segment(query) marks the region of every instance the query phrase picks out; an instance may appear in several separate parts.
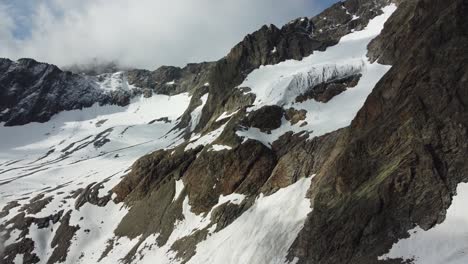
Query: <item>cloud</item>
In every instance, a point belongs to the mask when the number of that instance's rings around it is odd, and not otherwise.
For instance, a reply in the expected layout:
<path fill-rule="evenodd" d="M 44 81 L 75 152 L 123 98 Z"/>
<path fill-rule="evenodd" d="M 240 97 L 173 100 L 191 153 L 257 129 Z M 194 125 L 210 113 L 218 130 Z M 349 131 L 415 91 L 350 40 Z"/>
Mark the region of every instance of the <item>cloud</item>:
<path fill-rule="evenodd" d="M 262 25 L 272 23 L 279 26 L 299 16 L 311 16 L 320 11 L 314 1 L 307 0 L 144 0 L 44 0 L 42 1 L 29 1 L 35 5 L 31 14 L 27 14 L 29 18 L 28 36 L 23 38 L 15 38 L 11 32 L 15 31 L 12 17 L 26 14 L 16 14 L 0 9 L 0 56 L 15 59 L 22 57 L 29 57 L 63 66 L 77 63 L 82 64 L 97 58 L 104 61 L 116 61 L 126 66 L 154 69 L 161 65 L 183 65 L 189 62 L 194 62 L 216 60 L 227 54 L 229 50 L 247 34 L 257 29 Z"/>
<path fill-rule="evenodd" d="M 0 4 L 0 42 L 4 49 L 9 48 L 11 48 L 14 44 L 12 32 L 14 28 L 14 22 L 10 15 L 9 14 L 7 6 L 5 5 Z"/>

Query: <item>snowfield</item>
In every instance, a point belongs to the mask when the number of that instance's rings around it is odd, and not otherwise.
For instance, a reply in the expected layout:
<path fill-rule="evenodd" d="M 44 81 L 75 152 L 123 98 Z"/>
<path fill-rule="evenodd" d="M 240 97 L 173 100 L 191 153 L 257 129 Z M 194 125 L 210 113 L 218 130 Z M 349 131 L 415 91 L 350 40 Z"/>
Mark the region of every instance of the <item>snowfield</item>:
<path fill-rule="evenodd" d="M 53 199 L 39 213 L 31 214 L 37 217 L 45 217 L 61 210 L 67 211 L 74 209 L 75 199 L 70 197 L 70 192 L 80 188 L 86 188 L 90 183 L 106 181 L 98 196 L 103 196 L 121 180 L 135 160 L 144 155 L 157 149 L 166 148 L 179 140 L 177 135 L 169 132 L 175 124 L 175 120 L 185 111 L 191 99 L 186 93 L 175 96 L 154 95 L 150 98 L 136 97 L 128 107 L 108 106 L 95 106 L 82 110 L 63 112 L 57 115 L 50 121 L 44 124 L 34 123 L 17 127 L 0 127 L 0 137 L 6 139 L 0 142 L 0 204 L 2 208 L 10 201 L 19 200 L 20 204 L 27 204 L 30 199 L 42 193 Z M 80 228 L 73 240 L 68 254 L 67 263 L 96 263 L 107 245 L 107 240 L 114 237 L 113 231 L 122 218 L 128 211 L 111 201 L 103 208 L 86 203 L 78 210 L 72 211 L 70 225 L 79 225 Z M 58 224 L 40 230 L 33 224 L 28 236 L 37 243 L 35 252 L 44 264 L 53 251 L 50 245 Z M 5 247 L 15 241 L 19 233 L 13 231 L 13 235 L 4 243 Z M 126 246 L 128 251 L 134 241 L 125 241 L 127 238 L 119 238 L 121 245 Z M 171 123 L 160 122 L 148 123 L 162 117 L 168 117 Z M 9 216 L 16 215 L 21 206 L 11 209 Z M 109 263 L 116 263 L 121 253 Z"/>

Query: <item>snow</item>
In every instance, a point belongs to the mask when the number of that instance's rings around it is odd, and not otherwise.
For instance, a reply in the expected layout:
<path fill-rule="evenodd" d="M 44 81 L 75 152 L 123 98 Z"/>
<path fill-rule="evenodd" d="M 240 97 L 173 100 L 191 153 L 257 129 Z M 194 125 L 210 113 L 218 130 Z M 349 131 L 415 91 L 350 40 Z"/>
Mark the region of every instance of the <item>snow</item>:
<path fill-rule="evenodd" d="M 346 10 L 346 14 L 352 17 L 351 21 L 353 21 L 359 19 L 360 17 L 354 14 L 352 14 L 343 6 L 342 5 L 342 9 Z"/>
<path fill-rule="evenodd" d="M 453 197 L 452 203 L 447 212 L 445 221 L 426 231 L 418 227 L 409 231 L 410 237 L 399 241 L 395 243 L 389 252 L 378 259 L 393 259 L 397 258 L 408 259 L 414 259 L 414 264 L 438 264 L 442 263 L 453 264 L 463 264 L 467 263 L 468 257 L 468 211 L 466 206 L 468 203 L 468 183 L 460 183 L 457 188 L 457 195 Z"/>
<path fill-rule="evenodd" d="M 210 132 L 202 136 L 198 134 L 194 136 L 191 138 L 191 142 L 185 147 L 185 151 L 189 150 L 190 149 L 194 149 L 200 145 L 204 146 L 210 144 L 216 140 L 221 134 L 223 132 L 226 125 L 223 125 L 217 129 Z"/>
<path fill-rule="evenodd" d="M 23 262 L 24 254 L 17 254 L 14 259 L 13 262 L 15 264 L 23 264 Z"/>
<path fill-rule="evenodd" d="M 97 263 L 102 253 L 106 249 L 108 240 L 113 237 L 113 232 L 117 227 L 122 218 L 125 216 L 128 210 L 120 207 L 123 205 L 117 205 L 110 201 L 104 209 L 87 203 L 80 208 L 79 213 L 73 213 L 70 221 L 70 225 L 79 225 L 80 229 L 72 242 L 67 259 L 68 263 Z M 138 241 L 138 237 L 132 240 L 125 238 L 119 238 L 120 243 L 121 246 L 117 248 L 121 252 L 128 252 Z M 118 258 L 112 260 L 112 255 L 106 258 L 106 263 L 118 263 Z M 81 216 L 85 219 L 80 220 Z M 84 231 L 86 230 L 91 230 L 88 232 Z"/>
<path fill-rule="evenodd" d="M 35 247 L 33 253 L 34 253 L 40 258 L 38 259 L 44 260 L 46 257 L 51 255 L 53 250 L 49 245 L 51 244 L 54 234 L 54 230 L 52 227 L 41 229 L 38 228 L 36 224 L 33 223 L 29 229 L 29 233 L 27 237 L 30 237 L 34 242 L 35 240 Z"/>
<path fill-rule="evenodd" d="M 215 121 L 215 122 L 219 122 L 220 121 L 228 118 L 236 114 L 236 112 L 237 114 L 239 110 L 237 110 L 231 113 L 225 112 L 223 112 Z"/>
<path fill-rule="evenodd" d="M 243 142 L 247 141 L 249 139 L 253 139 L 258 141 L 270 148 L 271 148 L 272 145 L 274 141 L 275 141 L 282 135 L 289 131 L 291 131 L 295 129 L 295 127 L 293 126 L 283 117 L 282 121 L 282 125 L 277 129 L 273 130 L 269 133 L 265 133 L 260 130 L 261 129 L 251 127 L 247 129 L 238 131 L 237 130 L 236 134 L 241 137 L 244 138 Z"/>
<path fill-rule="evenodd" d="M 102 77 L 103 81 L 99 81 L 98 82 L 99 88 L 105 91 L 128 91 L 135 88 L 134 86 L 129 84 L 125 75 L 125 73 L 121 72 L 117 72 L 115 73 L 111 73 L 103 74 L 98 76 L 98 80 Z"/>
<path fill-rule="evenodd" d="M 232 148 L 232 147 L 224 145 L 213 144 L 211 147 L 210 151 L 216 151 L 227 150 L 231 150 Z"/>
<path fill-rule="evenodd" d="M 257 139 L 268 146 L 280 136 L 289 130 L 297 133 L 304 131 L 312 134 L 311 138 L 323 135 L 349 125 L 376 84 L 391 67 L 374 63 L 370 63 L 366 55 L 368 43 L 380 33 L 385 22 L 396 9 L 396 5 L 392 4 L 383 9 L 383 14 L 372 19 L 364 30 L 355 32 L 342 37 L 339 43 L 322 52 L 316 52 L 300 61 L 290 60 L 274 65 L 263 66 L 249 74 L 240 87 L 249 87 L 256 97 L 254 104 L 248 111 L 253 111 L 267 105 L 280 105 L 286 109 L 292 107 L 298 110 L 307 110 L 306 125 L 301 127 L 299 123 L 293 126 L 288 122 L 283 121 L 283 125 L 269 134 L 263 133 L 253 127 L 247 130 L 237 131 L 237 135 L 247 138 Z M 358 74 L 363 74 L 357 86 L 349 89 L 325 103 L 310 100 L 300 103 L 295 103 L 295 98 L 304 92 L 309 87 L 321 82 Z"/>
<path fill-rule="evenodd" d="M 205 105 L 207 101 L 208 97 L 208 93 L 201 97 L 202 104 L 196 108 L 191 112 L 190 129 L 191 132 L 194 131 L 200 120 L 202 113 L 203 108 Z"/>
<path fill-rule="evenodd" d="M 277 47 L 276 46 L 271 50 L 271 54 L 275 54 L 277 51 Z"/>
<path fill-rule="evenodd" d="M 257 95 L 254 105 L 250 110 L 256 110 L 266 105 L 292 105 L 296 97 L 306 91 L 309 87 L 314 86 L 320 83 L 335 79 L 357 74 L 362 72 L 365 66 L 364 58 L 352 58 L 352 57 L 342 62 L 330 63 L 326 61 L 323 63 L 306 64 L 300 65 L 302 63 L 294 62 L 289 65 L 281 65 L 282 67 L 275 65 L 262 67 L 248 76 L 248 80 L 240 86 L 252 88 L 252 92 Z"/>
<path fill-rule="evenodd" d="M 206 87 L 210 86 L 210 84 L 211 83 L 207 82 L 203 85 Z"/>
<path fill-rule="evenodd" d="M 179 180 L 175 181 L 175 194 L 173 200 L 173 202 L 177 200 L 181 194 L 184 188 L 183 182 L 182 180 Z"/>
<path fill-rule="evenodd" d="M 14 229 L 10 234 L 10 238 L 5 241 L 1 241 L 3 242 L 3 246 L 6 247 L 16 242 L 19 237 L 19 236 L 21 233 L 21 231 L 17 229 Z"/>
<path fill-rule="evenodd" d="M 234 193 L 226 196 L 222 195 L 219 198 L 217 205 L 221 205 L 227 203 L 231 203 L 237 205 L 241 204 L 244 199 L 245 199 L 245 195 Z"/>
<path fill-rule="evenodd" d="M 181 143 L 176 131 L 169 132 L 177 123 L 157 123 L 149 124 L 152 120 L 163 117 L 175 120 L 184 113 L 190 102 L 190 96 L 186 93 L 175 96 L 155 95 L 151 98 L 137 97 L 127 107 L 95 105 L 86 109 L 63 112 L 56 115 L 47 123 L 31 123 L 23 126 L 9 127 L 0 126 L 0 137 L 6 140 L 0 141 L 0 208 L 4 207 L 9 201 L 18 200 L 20 206 L 11 209 L 9 215 L 1 219 L 2 223 L 15 216 L 23 205 L 29 203 L 29 199 L 43 192 L 46 197 L 52 196 L 53 200 L 33 217 L 44 217 L 56 213 L 60 210 L 71 211 L 70 226 L 81 226 L 73 238 L 66 263 L 96 263 L 109 242 L 114 240 L 114 248 L 101 263 L 117 263 L 136 243 L 139 239 L 116 238 L 113 232 L 128 210 L 110 201 L 106 207 L 99 207 L 87 203 L 78 210 L 74 210 L 75 200 L 69 193 L 79 188 L 84 188 L 92 183 L 107 180 L 99 192 L 101 197 L 117 184 L 135 161 L 140 157 L 155 150 Z M 35 224 L 31 225 L 28 236 L 34 240 L 36 246 L 34 251 L 41 259 L 41 263 L 45 263 L 52 253 L 51 242 L 60 223 L 53 224 L 40 230 Z M 110 141 L 101 147 L 96 147 L 93 143 L 94 138 L 100 134 L 105 134 Z M 6 244 L 14 243 L 19 235 L 19 230 L 13 230 Z"/>
<path fill-rule="evenodd" d="M 307 215 L 311 211 L 310 204 L 310 200 L 305 197 L 311 183 L 311 178 L 306 178 L 269 196 L 260 195 L 256 200 L 254 205 L 227 227 L 216 233 L 211 234 L 206 240 L 197 245 L 196 255 L 187 262 L 192 264 L 203 263 L 221 263 L 225 264 L 252 263 L 267 263 L 271 264 L 280 263 L 285 263 L 287 252 L 299 232 L 302 228 Z M 245 241 L 249 243 L 242 243 Z"/>
<path fill-rule="evenodd" d="M 168 239 L 167 243 L 161 247 L 156 246 L 156 239 L 158 235 L 151 236 L 146 239 L 139 248 L 138 256 L 142 258 L 138 263 L 147 264 L 154 264 L 156 259 L 158 263 L 181 263 L 175 259 L 175 252 L 171 251 L 171 246 L 178 240 L 189 235 L 198 230 L 206 228 L 210 223 L 210 218 L 194 214 L 191 210 L 187 195 L 183 201 L 182 212 L 184 219 L 177 222 L 173 231 Z"/>
<path fill-rule="evenodd" d="M 171 86 L 176 84 L 175 80 L 168 82 L 165 84 Z"/>

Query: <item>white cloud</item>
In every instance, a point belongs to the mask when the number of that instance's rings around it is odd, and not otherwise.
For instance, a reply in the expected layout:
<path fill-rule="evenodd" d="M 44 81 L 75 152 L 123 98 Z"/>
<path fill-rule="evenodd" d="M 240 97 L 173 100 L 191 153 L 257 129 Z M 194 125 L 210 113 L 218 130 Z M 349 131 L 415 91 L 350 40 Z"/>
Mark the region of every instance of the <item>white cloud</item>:
<path fill-rule="evenodd" d="M 216 60 L 227 54 L 230 48 L 242 39 L 244 35 L 258 29 L 262 24 L 272 23 L 280 25 L 296 17 L 315 14 L 316 10 L 309 0 L 155 0 L 46 0 L 39 3 L 31 17 L 30 36 L 22 40 L 12 40 L 12 19 L 0 10 L 0 56 L 13 58 L 28 57 L 61 65 L 67 65 L 75 63 L 85 63 L 94 58 L 109 61 L 116 60 L 125 65 L 152 69 L 161 65 L 183 65 L 189 62 Z"/>
<path fill-rule="evenodd" d="M 12 33 L 12 32 L 14 28 L 14 22 L 11 16 L 8 15 L 9 13 L 7 6 L 0 3 L 0 44 L 4 49 L 9 48 L 11 48 L 14 44 Z"/>

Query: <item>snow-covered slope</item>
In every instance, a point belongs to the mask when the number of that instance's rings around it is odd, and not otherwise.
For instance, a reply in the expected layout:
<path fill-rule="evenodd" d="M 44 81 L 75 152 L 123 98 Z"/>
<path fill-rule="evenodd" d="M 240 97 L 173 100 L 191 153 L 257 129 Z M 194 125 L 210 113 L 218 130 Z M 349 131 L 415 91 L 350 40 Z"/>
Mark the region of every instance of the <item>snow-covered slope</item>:
<path fill-rule="evenodd" d="M 73 240 L 67 259 L 67 263 L 76 263 L 82 252 L 86 252 L 86 258 L 82 258 L 83 263 L 92 263 L 105 247 L 107 240 L 113 237 L 113 231 L 127 210 L 111 202 L 104 208 L 88 204 L 76 210 L 76 197 L 71 197 L 71 193 L 96 183 L 104 183 L 99 188 L 98 197 L 104 196 L 126 173 L 134 161 L 139 157 L 157 149 L 167 148 L 179 140 L 177 134 L 169 132 L 188 105 L 190 98 L 186 93 L 175 96 L 154 95 L 150 98 L 141 97 L 134 99 L 128 107 L 110 106 L 94 106 L 90 108 L 60 113 L 47 123 L 32 123 L 24 126 L 8 127 L 0 127 L 0 137 L 4 139 L 0 144 L 1 174 L 0 186 L 1 204 L 2 209 L 9 201 L 19 201 L 19 205 L 9 212 L 9 216 L 14 216 L 30 198 L 39 197 L 38 200 L 45 201 L 40 211 L 26 214 L 39 218 L 55 214 L 62 210 L 72 210 L 70 221 L 70 225 L 79 225 L 80 229 Z M 28 235 L 36 244 L 34 251 L 43 264 L 51 256 L 53 249 L 50 244 L 57 228 L 53 226 L 40 229 L 33 224 Z M 13 232 L 5 243 L 5 248 L 15 242 L 19 234 Z"/>

